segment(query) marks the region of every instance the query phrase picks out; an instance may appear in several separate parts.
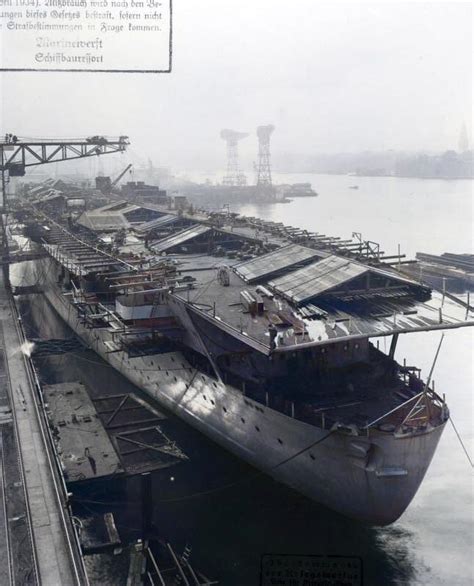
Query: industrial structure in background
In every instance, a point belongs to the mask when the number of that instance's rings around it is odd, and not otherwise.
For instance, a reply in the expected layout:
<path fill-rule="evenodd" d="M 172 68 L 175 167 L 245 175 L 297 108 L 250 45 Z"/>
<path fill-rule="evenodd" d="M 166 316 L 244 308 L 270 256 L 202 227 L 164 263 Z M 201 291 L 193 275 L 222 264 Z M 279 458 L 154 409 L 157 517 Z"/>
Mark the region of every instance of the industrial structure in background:
<path fill-rule="evenodd" d="M 0 162 L 2 201 L 2 214 L 0 214 L 0 229 L 2 236 L 2 264 L 6 286 L 9 287 L 9 266 L 10 262 L 9 245 L 7 234 L 8 202 L 8 196 L 6 187 L 12 177 L 20 177 L 24 176 L 28 167 L 114 153 L 124 152 L 129 144 L 127 135 L 113 138 L 98 135 L 85 138 L 59 139 L 31 138 L 19 137 L 8 132 L 0 143 Z"/>
<path fill-rule="evenodd" d="M 100 175 L 95 178 L 96 188 L 100 190 L 103 194 L 107 194 L 112 193 L 114 189 L 127 172 L 131 170 L 133 164 L 128 164 L 122 172 L 118 175 L 113 182 L 109 176 Z"/>
<path fill-rule="evenodd" d="M 227 169 L 226 174 L 223 179 L 223 185 L 230 186 L 245 186 L 247 183 L 247 179 L 244 173 L 240 169 L 238 155 L 238 142 L 249 135 L 248 133 L 243 133 L 228 129 L 223 129 L 220 134 L 221 138 L 226 142 L 227 148 Z"/>
<path fill-rule="evenodd" d="M 227 129 L 221 130 L 220 137 L 227 143 L 227 168 L 221 183 L 212 181 L 208 179 L 202 184 L 187 180 L 175 180 L 166 184 L 166 188 L 177 190 L 184 195 L 193 206 L 203 206 L 209 209 L 220 209 L 228 205 L 244 203 L 268 203 L 287 202 L 296 197 L 313 197 L 318 195 L 309 183 L 274 185 L 272 179 L 270 144 L 270 138 L 275 129 L 273 124 L 258 126 L 256 130 L 258 141 L 258 148 L 257 161 L 253 165 L 255 176 L 253 184 L 247 184 L 247 179 L 239 165 L 238 142 L 250 134 Z"/>
<path fill-rule="evenodd" d="M 271 193 L 273 188 L 272 183 L 270 145 L 270 138 L 275 129 L 274 125 L 267 125 L 257 127 L 257 134 L 259 147 L 258 154 L 257 177 L 256 184 L 257 188 L 257 192 L 262 194 Z"/>

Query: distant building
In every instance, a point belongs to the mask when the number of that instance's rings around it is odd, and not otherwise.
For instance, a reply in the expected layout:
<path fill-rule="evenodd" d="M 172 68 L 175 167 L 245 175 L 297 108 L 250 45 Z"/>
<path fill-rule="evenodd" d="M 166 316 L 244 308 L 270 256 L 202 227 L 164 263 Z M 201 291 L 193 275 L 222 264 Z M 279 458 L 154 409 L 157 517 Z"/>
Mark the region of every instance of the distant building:
<path fill-rule="evenodd" d="M 187 202 L 187 197 L 183 195 L 174 195 L 172 199 L 173 207 L 174 210 L 183 210 L 187 207 L 188 201 Z"/>
<path fill-rule="evenodd" d="M 131 199 L 139 199 L 148 203 L 161 204 L 167 204 L 167 191 L 161 189 L 157 186 L 148 185 L 141 181 L 133 182 L 135 181 L 131 181 L 122 186 L 121 191 L 124 196 Z"/>

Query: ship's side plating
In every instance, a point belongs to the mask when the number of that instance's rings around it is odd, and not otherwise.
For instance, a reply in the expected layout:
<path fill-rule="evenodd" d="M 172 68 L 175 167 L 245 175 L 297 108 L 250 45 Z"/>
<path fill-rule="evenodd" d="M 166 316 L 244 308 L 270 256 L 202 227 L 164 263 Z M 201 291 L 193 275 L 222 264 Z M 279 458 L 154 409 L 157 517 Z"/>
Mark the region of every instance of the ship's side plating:
<path fill-rule="evenodd" d="M 280 481 L 339 512 L 373 524 L 388 524 L 397 519 L 409 504 L 417 490 L 429 465 L 444 427 L 445 422 L 417 434 L 399 435 L 374 429 L 367 435 L 356 435 L 349 430 L 329 430 L 310 425 L 281 413 L 254 401 L 237 389 L 196 370 L 179 351 L 132 358 L 122 351 L 111 352 L 105 342 L 110 342 L 112 335 L 106 328 L 89 328 L 84 325 L 69 298 L 63 295 L 57 283 L 58 263 L 48 256 L 34 264 L 37 280 L 43 283 L 46 297 L 57 312 L 88 345 L 132 382 L 147 392 L 164 406 L 228 450 Z"/>

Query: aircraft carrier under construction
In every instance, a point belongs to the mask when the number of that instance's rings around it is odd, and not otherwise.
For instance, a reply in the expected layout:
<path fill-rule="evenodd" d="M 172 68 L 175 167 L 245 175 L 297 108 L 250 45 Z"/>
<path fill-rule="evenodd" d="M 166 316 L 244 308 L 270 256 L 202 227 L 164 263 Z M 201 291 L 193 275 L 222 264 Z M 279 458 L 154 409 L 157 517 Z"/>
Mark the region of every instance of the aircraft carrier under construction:
<path fill-rule="evenodd" d="M 203 211 L 170 211 L 170 207 L 116 200 L 73 216 L 47 197 L 37 198 L 42 186 L 29 186 L 25 193 L 22 220 L 40 258 L 27 265 L 52 306 L 88 347 L 161 404 L 223 447 L 279 481 L 345 515 L 376 525 L 392 524 L 404 511 L 420 486 L 450 414 L 444 399 L 433 390 L 430 376 L 422 382 L 417 368 L 399 364 L 393 359 L 399 334 L 474 325 L 472 308 L 453 297 L 436 291 L 394 269 L 394 262 L 373 244 L 359 238 L 349 241 L 236 214 L 210 214 Z M 391 336 L 389 353 L 380 351 L 377 338 Z"/>

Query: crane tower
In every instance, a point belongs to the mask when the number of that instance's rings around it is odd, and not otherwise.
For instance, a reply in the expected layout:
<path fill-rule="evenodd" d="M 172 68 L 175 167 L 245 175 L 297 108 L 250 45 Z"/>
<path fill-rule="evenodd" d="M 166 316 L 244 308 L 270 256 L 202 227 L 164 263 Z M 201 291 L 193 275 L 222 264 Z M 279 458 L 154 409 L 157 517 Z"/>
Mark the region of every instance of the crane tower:
<path fill-rule="evenodd" d="M 242 139 L 248 136 L 248 134 L 227 129 L 223 129 L 220 134 L 221 138 L 227 143 L 227 169 L 226 174 L 223 179 L 223 184 L 229 186 L 242 186 L 246 185 L 247 181 L 245 174 L 239 169 L 238 154 L 238 142 Z"/>
<path fill-rule="evenodd" d="M 271 166 L 270 159 L 270 139 L 271 135 L 275 129 L 274 125 L 257 126 L 257 135 L 259 146 L 258 154 L 257 177 L 257 187 L 260 191 L 271 190 L 272 186 Z"/>

